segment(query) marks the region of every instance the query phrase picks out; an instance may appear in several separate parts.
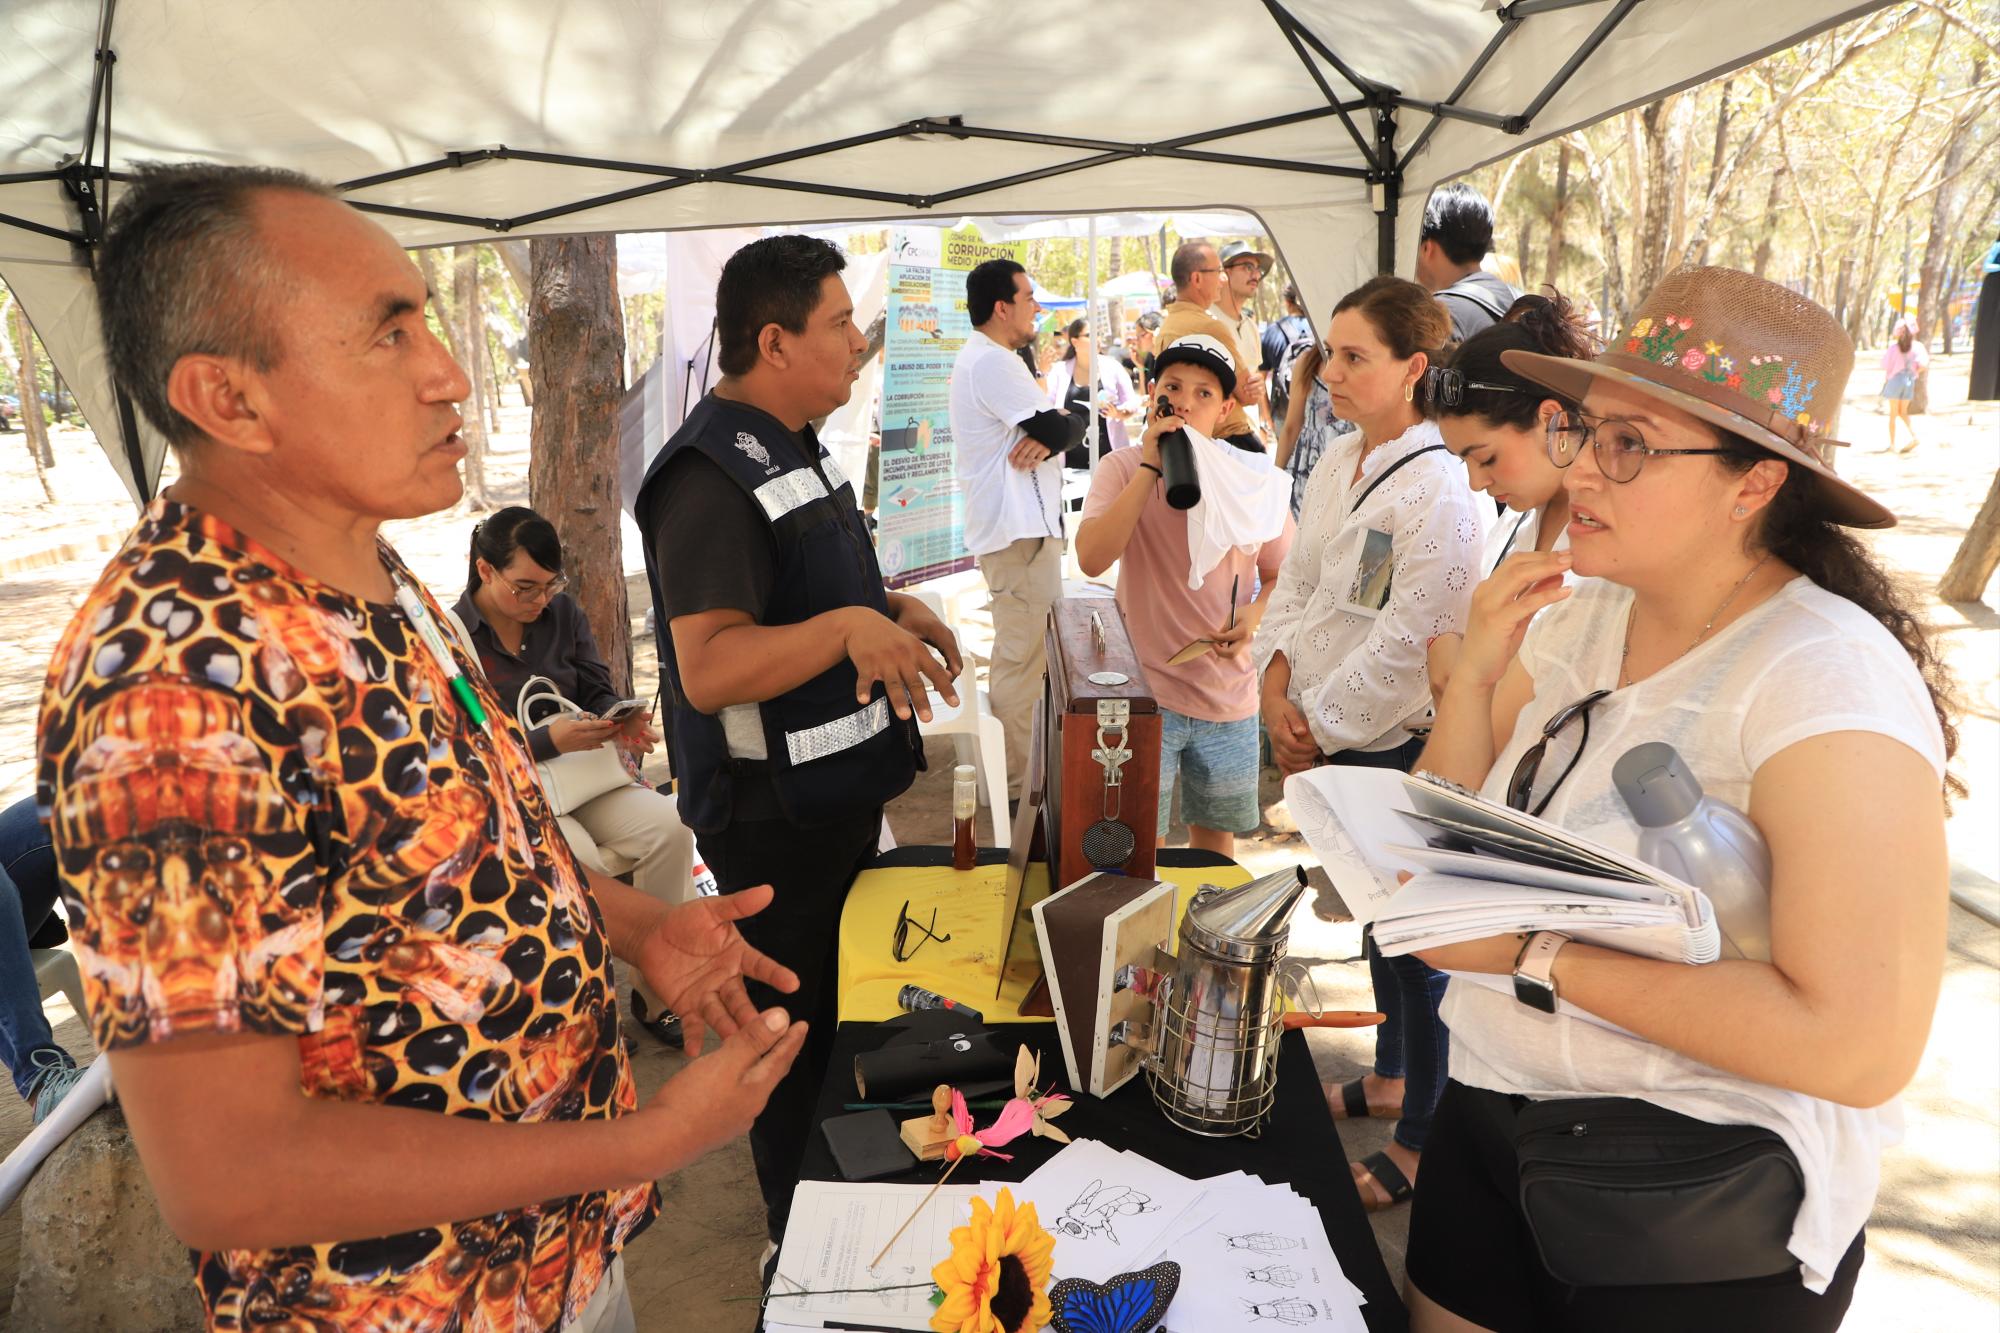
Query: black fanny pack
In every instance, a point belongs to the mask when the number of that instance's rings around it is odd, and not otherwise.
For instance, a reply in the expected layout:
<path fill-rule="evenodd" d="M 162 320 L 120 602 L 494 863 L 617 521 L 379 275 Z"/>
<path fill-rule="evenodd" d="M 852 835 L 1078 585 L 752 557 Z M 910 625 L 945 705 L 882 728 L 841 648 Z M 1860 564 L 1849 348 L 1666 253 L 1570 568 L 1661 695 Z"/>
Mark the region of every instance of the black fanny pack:
<path fill-rule="evenodd" d="M 1514 1120 L 1520 1201 L 1545 1266 L 1558 1281 L 1579 1287 L 1710 1283 L 1769 1276 L 1799 1266 L 1786 1247 L 1803 1197 L 1803 1175 L 1796 1157 L 1780 1136 L 1760 1127 L 1709 1124 L 1634 1098 L 1589 1098 L 1528 1102 Z"/>

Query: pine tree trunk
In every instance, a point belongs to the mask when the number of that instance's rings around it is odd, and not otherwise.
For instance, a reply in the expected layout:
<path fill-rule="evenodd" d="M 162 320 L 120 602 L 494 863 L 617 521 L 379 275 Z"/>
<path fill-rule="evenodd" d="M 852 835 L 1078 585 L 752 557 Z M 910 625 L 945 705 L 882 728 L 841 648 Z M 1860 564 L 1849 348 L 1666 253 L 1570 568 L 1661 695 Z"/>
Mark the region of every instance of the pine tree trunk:
<path fill-rule="evenodd" d="M 38 369 L 31 327 L 17 298 L 10 307 L 18 358 L 17 371 L 22 426 L 27 447 L 50 503 L 55 503 L 55 498 L 43 470 L 54 466 L 54 459 L 38 389 Z"/>
<path fill-rule="evenodd" d="M 1760 279 L 1766 276 L 1779 220 L 1779 209 L 1788 168 L 1782 160 L 1773 171 L 1760 231 L 1760 238 L 1754 254 L 1752 273 Z"/>
<path fill-rule="evenodd" d="M 2000 474 L 1996 474 L 1980 510 L 1967 532 L 1946 573 L 1937 588 L 1937 595 L 1946 602 L 1977 602 L 2000 563 Z"/>
<path fill-rule="evenodd" d="M 529 503 L 558 528 L 572 594 L 584 610 L 618 689 L 630 692 L 630 627 L 622 560 L 618 452 L 618 409 L 623 393 L 623 322 L 616 282 L 614 238 L 608 235 L 536 238 L 529 243 L 531 279 L 528 308 L 528 344 L 533 396 Z"/>
<path fill-rule="evenodd" d="M 454 247 L 453 280 L 453 300 L 458 358 L 471 383 L 472 401 L 462 406 L 462 437 L 468 449 L 464 465 L 465 497 L 470 508 L 483 511 L 489 504 L 486 486 L 485 463 L 487 449 L 486 386 L 481 354 L 484 342 L 478 280 L 476 247 L 467 244 Z"/>

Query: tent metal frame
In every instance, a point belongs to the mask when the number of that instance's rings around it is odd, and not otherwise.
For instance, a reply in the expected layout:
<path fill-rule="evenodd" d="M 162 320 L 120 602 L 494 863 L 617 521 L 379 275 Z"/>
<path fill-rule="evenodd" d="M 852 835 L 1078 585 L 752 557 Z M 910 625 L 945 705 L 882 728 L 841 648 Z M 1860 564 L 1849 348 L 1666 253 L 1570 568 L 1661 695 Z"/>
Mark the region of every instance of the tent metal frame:
<path fill-rule="evenodd" d="M 1396 268 L 1396 229 L 1404 173 L 1440 125 L 1453 118 L 1519 136 L 1641 0 L 1513 0 L 1494 11 L 1500 26 L 1446 99 L 1423 102 L 1356 71 L 1279 0 L 1261 2 L 1324 98 L 1324 106 L 1158 141 L 1126 142 L 966 125 L 960 116 L 922 117 L 885 128 L 708 169 L 495 147 L 449 152 L 435 160 L 340 183 L 334 187 L 361 211 L 500 233 L 695 184 L 718 183 L 896 205 L 922 212 L 1010 187 L 1138 158 L 1154 157 L 1352 179 L 1368 184 L 1377 218 L 1378 268 L 1388 274 Z M 992 140 L 1082 151 L 1090 155 L 928 194 L 904 193 L 754 174 L 881 141 L 918 136 Z M 652 178 L 645 183 L 508 218 L 483 217 L 381 203 L 353 197 L 364 190 L 416 176 L 509 160 L 601 170 Z M 115 0 L 102 0 L 92 90 L 82 137 L 83 152 L 50 171 L 0 175 L 0 185 L 59 181 L 78 219 L 73 231 L 0 212 L 0 224 L 70 243 L 93 265 L 102 243 L 109 184 L 127 177 L 111 169 Z M 1466 106 L 1461 101 L 1502 46 L 1531 17 L 1586 4 L 1610 4 L 1597 25 L 1523 111 L 1509 116 Z M 1200 145 L 1331 117 L 1341 123 L 1367 166 L 1357 167 L 1218 151 Z M 124 452 L 139 492 L 151 495 L 132 403 L 114 384 Z M 1419 111 L 1432 118 L 1406 150 L 1397 149 L 1398 112 Z M 1353 90 L 1346 98 L 1338 93 L 1329 70 Z M 1367 117 L 1366 133 L 1356 113 Z"/>

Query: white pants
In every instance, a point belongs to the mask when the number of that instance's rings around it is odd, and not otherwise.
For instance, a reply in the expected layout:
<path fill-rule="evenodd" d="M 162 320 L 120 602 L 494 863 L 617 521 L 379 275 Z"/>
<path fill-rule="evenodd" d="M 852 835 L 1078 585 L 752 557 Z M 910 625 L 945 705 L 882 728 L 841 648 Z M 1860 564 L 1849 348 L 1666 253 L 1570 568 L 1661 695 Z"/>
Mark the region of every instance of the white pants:
<path fill-rule="evenodd" d="M 578 858 L 589 868 L 613 877 L 631 872 L 636 889 L 672 905 L 692 898 L 693 835 L 679 819 L 675 796 L 635 785 L 615 789 L 597 797 L 557 819 Z"/>
<path fill-rule="evenodd" d="M 605 1274 L 592 1298 L 575 1318 L 562 1326 L 562 1333 L 636 1333 L 636 1324 L 625 1277 L 623 1256 L 619 1255 Z"/>

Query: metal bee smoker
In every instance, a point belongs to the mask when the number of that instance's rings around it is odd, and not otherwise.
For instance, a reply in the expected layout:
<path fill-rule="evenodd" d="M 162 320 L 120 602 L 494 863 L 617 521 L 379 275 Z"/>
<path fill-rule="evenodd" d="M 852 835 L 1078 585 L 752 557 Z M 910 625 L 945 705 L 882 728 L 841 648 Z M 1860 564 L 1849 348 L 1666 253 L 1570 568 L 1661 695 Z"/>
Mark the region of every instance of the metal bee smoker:
<path fill-rule="evenodd" d="M 1156 1103 L 1169 1121 L 1196 1134 L 1215 1137 L 1257 1135 L 1269 1114 L 1275 1095 L 1284 993 L 1294 970 L 1286 967 L 1290 917 L 1306 887 L 1305 873 L 1295 866 L 1234 889 L 1204 886 L 1189 904 L 1179 929 L 1177 953 L 1159 952 L 1156 970 L 1133 966 L 1120 969 L 1113 985 L 1150 994 L 1154 1006 L 1151 1025 L 1131 1020 L 1114 1025 L 1109 1040 L 1138 1049 Z"/>

